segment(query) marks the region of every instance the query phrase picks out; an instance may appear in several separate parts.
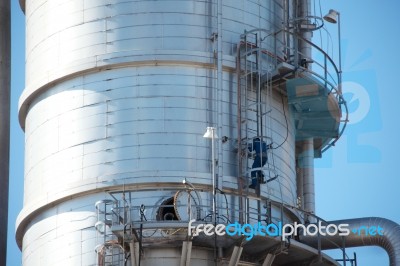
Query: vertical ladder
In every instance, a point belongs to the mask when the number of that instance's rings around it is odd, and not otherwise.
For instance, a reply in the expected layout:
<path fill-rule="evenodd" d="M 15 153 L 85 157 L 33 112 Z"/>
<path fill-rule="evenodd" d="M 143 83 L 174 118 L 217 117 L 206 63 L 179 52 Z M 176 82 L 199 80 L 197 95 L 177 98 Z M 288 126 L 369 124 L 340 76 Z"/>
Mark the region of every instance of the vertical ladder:
<path fill-rule="evenodd" d="M 259 138 L 260 140 L 268 145 L 272 142 L 271 120 L 272 78 L 272 71 L 276 65 L 276 58 L 270 50 L 274 51 L 275 49 L 268 50 L 274 43 L 274 35 L 269 34 L 264 30 L 259 29 L 249 32 L 245 32 L 242 36 L 238 51 L 238 106 L 238 142 L 241 147 L 238 147 L 239 159 L 239 180 L 242 181 L 242 192 L 239 186 L 239 192 L 246 198 L 249 193 L 248 185 L 251 183 L 251 176 L 252 166 L 255 159 L 251 152 L 254 138 Z M 245 222 L 249 222 L 249 218 L 260 220 L 261 206 L 261 202 L 257 200 L 257 207 L 251 206 L 247 199 L 242 202 L 242 208 L 246 214 L 243 218 Z M 260 197 L 260 181 L 255 190 L 257 197 Z M 258 213 L 257 219 L 249 213 Z M 264 179 L 269 179 L 266 171 Z M 269 168 L 267 164 L 261 169 L 256 168 L 262 171 L 264 167 Z"/>

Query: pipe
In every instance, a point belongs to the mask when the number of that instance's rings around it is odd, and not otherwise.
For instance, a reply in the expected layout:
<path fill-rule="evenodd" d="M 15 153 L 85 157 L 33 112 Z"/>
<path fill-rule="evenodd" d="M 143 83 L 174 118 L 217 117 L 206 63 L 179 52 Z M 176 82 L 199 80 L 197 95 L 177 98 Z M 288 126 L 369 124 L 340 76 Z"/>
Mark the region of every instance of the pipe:
<path fill-rule="evenodd" d="M 188 199 L 190 199 L 190 192 L 193 191 L 194 191 L 198 200 L 198 206 L 196 207 L 197 209 L 196 211 L 197 215 L 196 219 L 199 220 L 201 219 L 201 208 L 203 208 L 204 207 L 202 201 L 202 199 L 199 192 L 197 190 L 194 185 L 185 178 L 183 181 L 182 181 L 185 186 L 189 186 L 190 188 L 188 189 L 189 193 L 189 195 Z M 187 205 L 190 206 L 190 204 Z"/>
<path fill-rule="evenodd" d="M 303 179 L 303 205 L 305 211 L 314 214 L 315 212 L 315 199 L 314 176 L 314 147 L 313 140 L 314 139 L 310 138 L 303 141 L 302 152 L 299 156 L 299 161 L 302 175 Z"/>
<path fill-rule="evenodd" d="M 223 52 L 222 47 L 223 41 L 222 18 L 222 0 L 217 0 L 217 99 L 218 101 L 217 105 L 218 115 L 217 119 L 218 131 L 223 137 L 223 113 L 222 109 L 223 101 Z M 222 142 L 218 140 L 218 158 L 217 156 L 218 164 L 217 180 L 216 188 L 222 191 L 223 177 L 223 161 Z M 216 195 L 216 203 L 217 209 L 220 209 L 222 205 L 222 198 Z M 213 160 L 213 164 L 217 163 Z"/>
<path fill-rule="evenodd" d="M 304 209 L 303 203 L 304 201 L 303 197 L 304 193 L 303 188 L 303 169 L 299 167 L 296 167 L 296 176 L 297 194 L 297 205 L 299 208 Z M 298 161 L 297 164 L 299 165 Z"/>
<path fill-rule="evenodd" d="M 242 174 L 242 157 L 241 159 L 242 153 L 242 146 L 241 135 L 242 129 L 241 124 L 242 126 L 242 121 L 241 112 L 242 114 L 241 105 L 241 77 L 240 54 L 241 42 L 237 43 L 236 56 L 236 64 L 237 86 L 237 134 L 238 156 L 238 174 L 237 172 L 238 180 L 238 184 L 239 198 L 240 196 L 239 203 L 239 223 L 243 224 L 244 222 L 243 216 L 243 212 L 245 204 L 243 194 L 243 188 L 244 184 Z"/>
<path fill-rule="evenodd" d="M 349 226 L 350 234 L 345 237 L 345 247 L 377 246 L 382 247 L 388 253 L 390 266 L 400 266 L 400 225 L 388 219 L 376 217 L 368 217 L 364 218 L 360 218 L 332 221 L 326 223 L 338 225 L 341 224 L 348 224 Z M 332 236 L 329 235 L 321 237 L 321 249 L 336 249 L 342 246 L 343 237 L 336 234 Z M 300 242 L 307 244 L 316 248 L 318 243 L 317 237 L 305 236 L 300 235 Z M 377 230 L 371 234 L 366 231 L 374 227 Z M 379 235 L 379 228 L 382 228 L 383 234 Z"/>
<path fill-rule="evenodd" d="M 301 21 L 299 22 L 306 21 L 307 16 L 310 16 L 311 5 L 310 1 L 306 0 L 303 0 L 298 2 L 298 8 L 297 17 L 303 19 L 298 21 Z M 299 61 L 303 60 L 308 61 L 312 58 L 312 48 L 310 44 L 300 39 L 299 42 L 299 50 L 300 56 Z M 312 32 L 310 31 L 304 31 L 300 28 L 298 30 L 303 38 L 308 41 L 311 41 L 312 36 Z M 309 67 L 307 62 L 302 66 L 307 68 L 311 68 L 311 64 Z M 301 26 L 299 24 L 298 27 L 300 27 Z"/>
<path fill-rule="evenodd" d="M 0 196 L 0 265 L 6 265 L 7 253 L 8 213 L 9 193 L 9 162 L 10 140 L 10 86 L 11 72 L 10 68 L 11 64 L 11 29 L 10 6 L 10 0 L 1 0 L 0 3 L 0 159 L 0 189 L 1 187 Z"/>
<path fill-rule="evenodd" d="M 338 48 L 339 56 L 338 54 L 339 66 L 339 74 L 338 79 L 339 77 L 338 84 L 338 91 L 341 96 L 342 94 L 342 61 L 341 56 L 342 58 L 341 45 L 341 29 L 340 14 L 341 13 L 337 12 L 338 16 L 338 37 L 339 43 Z"/>

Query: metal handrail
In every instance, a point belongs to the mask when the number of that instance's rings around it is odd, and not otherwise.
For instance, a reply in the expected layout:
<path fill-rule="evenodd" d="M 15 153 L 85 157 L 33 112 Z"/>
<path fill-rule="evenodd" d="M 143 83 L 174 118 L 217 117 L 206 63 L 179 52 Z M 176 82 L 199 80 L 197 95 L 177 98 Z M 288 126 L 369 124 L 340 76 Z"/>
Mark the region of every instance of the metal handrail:
<path fill-rule="evenodd" d="M 323 153 L 335 144 L 343 134 L 349 120 L 349 114 L 346 100 L 343 97 L 342 92 L 340 88 L 342 84 L 340 84 L 342 80 L 342 74 L 341 70 L 339 70 L 334 61 L 324 50 L 317 45 L 294 32 L 284 29 L 275 32 L 275 54 L 277 54 L 277 47 L 278 49 L 277 40 L 278 42 L 277 34 L 286 34 L 293 37 L 292 38 L 296 41 L 300 40 L 308 44 L 317 51 L 323 56 L 323 64 L 318 61 L 312 61 L 323 69 L 323 75 L 320 74 L 310 69 L 299 66 L 299 60 L 295 61 L 295 67 L 309 73 L 313 76 L 323 81 L 326 87 L 329 88 L 330 93 L 333 93 L 336 97 L 340 110 L 344 111 L 345 118 L 341 120 L 342 126 L 338 133 L 338 136 L 330 141 L 321 152 Z M 293 51 L 296 53 L 293 54 L 294 58 L 298 58 L 301 53 L 293 48 L 282 42 L 280 42 L 283 48 L 289 51 Z M 329 70 L 329 68 L 333 68 L 333 70 L 336 75 L 336 80 Z"/>
<path fill-rule="evenodd" d="M 171 229 L 178 230 L 187 229 L 190 218 L 183 220 L 159 220 L 154 215 L 159 207 L 174 207 L 174 204 L 162 205 L 146 205 L 146 210 L 149 210 L 153 217 L 147 216 L 145 220 L 141 219 L 139 213 L 143 205 L 133 205 L 130 201 L 128 206 L 125 200 L 116 200 L 113 210 L 113 214 L 116 216 L 113 220 L 112 226 L 124 226 L 128 224 L 139 226 L 142 224 L 147 224 L 146 230 L 164 230 Z M 246 223 L 256 222 L 263 222 L 267 224 L 283 222 L 282 212 L 277 216 L 269 217 L 267 212 L 261 214 L 257 212 L 257 208 L 251 208 L 248 210 L 235 210 L 236 214 L 233 218 L 236 221 L 230 221 L 225 215 L 226 207 L 219 207 L 217 213 L 222 215 L 216 215 L 219 219 L 218 223 L 229 224 L 239 220 L 240 213 L 246 217 L 251 217 Z M 328 223 L 327 221 L 312 213 L 295 206 L 265 197 L 261 197 L 259 198 L 250 198 L 249 200 L 254 201 L 269 202 L 278 209 L 282 209 L 288 216 L 289 210 L 293 214 L 292 218 L 292 222 L 301 222 L 300 217 L 307 217 L 319 222 Z M 207 219 L 207 217 L 212 217 L 212 211 L 209 205 L 195 206 L 183 204 L 177 206 L 187 208 L 188 213 L 188 217 L 190 217 L 189 213 L 193 212 L 192 207 L 201 208 L 208 211 L 201 219 L 195 219 L 197 223 L 213 223 L 212 219 Z M 331 241 L 327 238 L 326 240 L 333 244 L 344 253 L 347 258 L 349 258 L 345 251 L 345 247 L 342 247 Z M 242 197 L 238 195 L 231 194 L 231 197 Z M 318 234 L 318 239 L 326 238 Z M 318 249 L 319 255 L 321 252 L 321 248 L 319 245 Z M 261 216 L 261 220 L 257 218 Z M 135 212 L 137 217 L 135 218 Z M 230 217 L 232 214 L 228 214 Z"/>
<path fill-rule="evenodd" d="M 338 103 L 340 110 L 345 114 L 345 118 L 340 120 L 341 128 L 339 129 L 338 136 L 330 141 L 321 151 L 323 153 L 335 144 L 343 134 L 349 120 L 349 114 L 347 104 L 343 97 L 341 89 L 342 73 L 332 58 L 320 47 L 314 43 L 298 34 L 292 30 L 285 29 L 281 29 L 275 32 L 264 29 L 253 29 L 241 35 L 242 39 L 249 34 L 258 33 L 265 33 L 265 36 L 259 39 L 265 40 L 268 38 L 273 37 L 273 52 L 265 47 L 257 47 L 253 44 L 249 42 L 245 43 L 241 40 L 239 47 L 243 46 L 252 48 L 250 50 L 258 51 L 264 55 L 268 56 L 274 60 L 275 65 L 285 62 L 292 63 L 297 71 L 300 70 L 321 81 L 325 86 L 335 97 Z M 309 58 L 314 66 L 318 66 L 319 72 L 300 65 L 299 59 L 305 58 L 304 54 L 298 51 L 296 43 L 300 40 L 311 46 L 318 54 L 322 56 L 322 60 L 315 60 L 315 58 Z M 291 40 L 286 43 L 277 36 L 280 34 L 290 36 Z M 278 48 L 286 52 L 284 57 L 279 56 Z"/>

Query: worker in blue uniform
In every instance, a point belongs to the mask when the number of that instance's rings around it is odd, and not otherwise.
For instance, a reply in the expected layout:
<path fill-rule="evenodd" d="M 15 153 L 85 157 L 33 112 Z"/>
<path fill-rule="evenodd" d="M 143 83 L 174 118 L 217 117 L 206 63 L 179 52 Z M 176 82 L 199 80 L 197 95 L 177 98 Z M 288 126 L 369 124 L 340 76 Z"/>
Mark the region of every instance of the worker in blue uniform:
<path fill-rule="evenodd" d="M 248 144 L 248 150 L 255 153 L 252 168 L 253 169 L 259 168 L 256 170 L 252 170 L 251 173 L 251 183 L 248 187 L 255 189 L 257 185 L 259 182 L 264 183 L 264 175 L 262 170 L 261 169 L 266 163 L 268 158 L 267 157 L 267 151 L 269 147 L 267 145 L 264 141 L 261 141 L 261 139 L 257 137 L 258 138 L 254 138 L 252 144 Z"/>

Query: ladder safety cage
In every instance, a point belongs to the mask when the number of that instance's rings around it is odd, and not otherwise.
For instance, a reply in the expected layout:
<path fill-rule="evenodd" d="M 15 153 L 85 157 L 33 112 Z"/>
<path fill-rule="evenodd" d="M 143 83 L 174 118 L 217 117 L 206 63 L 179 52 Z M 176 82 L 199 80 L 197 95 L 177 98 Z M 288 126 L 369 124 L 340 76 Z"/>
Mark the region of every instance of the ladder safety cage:
<path fill-rule="evenodd" d="M 241 35 L 241 39 L 237 50 L 237 63 L 238 87 L 237 91 L 238 135 L 238 189 L 240 195 L 249 195 L 249 189 L 255 189 L 257 196 L 261 196 L 260 184 L 265 184 L 269 181 L 273 181 L 277 176 L 276 169 L 272 159 L 268 159 L 273 156 L 271 146 L 273 142 L 272 116 L 272 110 L 273 88 L 272 79 L 278 63 L 284 60 L 285 53 L 283 49 L 278 54 L 275 39 L 276 35 L 264 29 L 255 29 L 250 31 L 246 31 Z M 248 220 L 251 207 L 248 199 L 241 202 L 241 208 L 247 211 L 247 215 L 240 220 Z M 262 207 L 259 203 L 256 209 L 260 214 L 262 211 Z"/>

